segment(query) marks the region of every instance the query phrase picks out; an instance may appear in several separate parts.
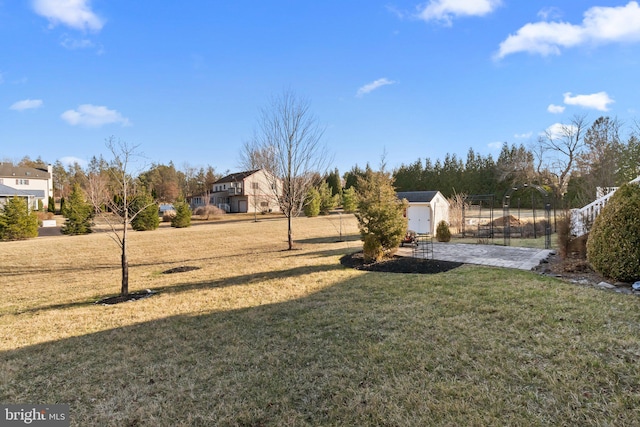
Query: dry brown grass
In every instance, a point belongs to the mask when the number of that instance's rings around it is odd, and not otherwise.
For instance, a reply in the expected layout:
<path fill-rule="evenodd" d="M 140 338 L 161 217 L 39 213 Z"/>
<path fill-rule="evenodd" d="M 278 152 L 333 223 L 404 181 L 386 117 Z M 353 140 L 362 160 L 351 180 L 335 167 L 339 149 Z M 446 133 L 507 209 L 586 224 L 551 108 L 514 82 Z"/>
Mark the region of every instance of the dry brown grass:
<path fill-rule="evenodd" d="M 61 236 L 14 242 L 5 242 L 0 245 L 3 263 L 0 267 L 0 279 L 4 295 L 0 310 L 3 317 L 2 323 L 11 325 L 12 334 L 1 337 L 0 351 L 175 315 L 227 310 L 273 303 L 302 296 L 331 283 L 327 278 L 311 285 L 296 283 L 292 269 L 298 268 L 300 275 L 313 272 L 321 276 L 324 257 L 312 257 L 311 262 L 301 255 L 311 252 L 357 247 L 358 242 L 335 243 L 340 218 L 333 216 L 314 220 L 302 218 L 296 220 L 296 238 L 300 242 L 298 251 L 286 254 L 286 223 L 280 219 L 267 219 L 258 222 L 233 221 L 223 224 L 195 222 L 191 228 L 179 229 L 164 226 L 154 231 L 129 233 L 130 292 L 148 289 L 160 292 L 158 296 L 136 303 L 136 311 L 127 305 L 96 307 L 93 302 L 119 291 L 120 272 L 118 248 L 105 231 L 83 236 Z M 164 270 L 183 265 L 196 266 L 198 270 L 177 274 L 162 274 Z M 352 236 L 358 231 L 352 215 L 342 224 Z M 319 232 L 328 243 L 304 243 L 318 238 Z M 336 234 L 327 237 L 327 224 Z"/>
<path fill-rule="evenodd" d="M 574 286 L 527 272 L 466 266 L 438 275 L 374 273 L 345 269 L 337 262 L 342 254 L 360 247 L 354 217 L 343 215 L 343 234 L 350 238 L 338 243 L 339 216 L 297 219 L 293 225 L 299 249 L 286 252 L 286 223 L 279 219 L 198 223 L 186 229 L 163 227 L 156 231 L 131 233 L 131 291 L 150 288 L 160 292 L 151 298 L 112 306 L 96 306 L 93 301 L 119 291 L 118 249 L 105 233 L 76 237 L 64 236 L 1 244 L 0 284 L 4 295 L 0 308 L 0 401 L 11 403 L 71 403 L 72 425 L 128 426 L 301 425 L 635 425 L 639 417 L 640 304 L 636 298 Z M 185 265 L 201 267 L 193 272 L 165 275 L 164 270 Z"/>

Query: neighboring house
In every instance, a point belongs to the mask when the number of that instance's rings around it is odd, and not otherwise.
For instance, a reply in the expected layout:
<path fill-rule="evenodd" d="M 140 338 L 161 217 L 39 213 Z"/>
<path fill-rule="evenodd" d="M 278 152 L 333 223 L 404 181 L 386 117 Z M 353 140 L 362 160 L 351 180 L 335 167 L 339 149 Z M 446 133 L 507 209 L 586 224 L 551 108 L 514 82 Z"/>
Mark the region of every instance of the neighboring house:
<path fill-rule="evenodd" d="M 44 211 L 48 206 L 49 197 L 53 195 L 53 177 L 51 165 L 34 168 L 30 167 L 19 167 L 8 163 L 0 162 L 0 205 L 4 205 L 7 199 L 15 196 L 22 197 L 26 199 L 30 208 L 34 210 L 38 208 L 38 201 L 42 201 Z"/>
<path fill-rule="evenodd" d="M 211 192 L 208 196 L 193 197 L 191 200 L 191 205 L 193 209 L 206 204 L 208 198 L 209 205 L 214 205 L 221 209 L 231 213 L 276 212 L 280 210 L 275 191 L 273 189 L 273 183 L 277 181 L 272 178 L 265 170 L 254 170 L 235 173 L 225 176 L 214 183 Z M 278 183 L 278 195 L 281 186 Z"/>
<path fill-rule="evenodd" d="M 449 203 L 445 197 L 438 191 L 410 191 L 406 192 L 397 192 L 398 198 L 408 200 L 408 206 L 405 213 L 408 220 L 408 229 L 420 234 L 430 234 L 435 235 L 435 231 L 438 223 L 443 220 L 449 223 Z"/>

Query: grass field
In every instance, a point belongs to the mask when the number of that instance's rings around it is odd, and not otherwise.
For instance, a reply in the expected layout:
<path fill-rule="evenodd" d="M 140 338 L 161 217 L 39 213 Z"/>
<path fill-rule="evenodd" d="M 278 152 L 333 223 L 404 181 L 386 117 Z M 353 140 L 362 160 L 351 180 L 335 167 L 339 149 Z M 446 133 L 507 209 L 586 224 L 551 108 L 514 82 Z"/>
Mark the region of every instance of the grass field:
<path fill-rule="evenodd" d="M 0 243 L 0 401 L 4 403 L 70 403 L 73 426 L 308 426 L 527 425 L 640 425 L 640 299 L 573 285 L 532 273 L 467 265 L 436 276 L 364 272 L 341 267 L 339 256 L 361 248 L 353 215 L 295 219 L 296 250 L 287 252 L 285 220 L 198 222 L 186 230 L 163 227 L 156 231 L 130 233 L 130 291 L 149 289 L 159 292 L 150 298 L 108 307 L 92 303 L 119 291 L 119 250 L 106 233 L 74 237 L 62 236 Z M 176 274 L 162 273 L 177 266 L 192 266 L 200 269 Z"/>

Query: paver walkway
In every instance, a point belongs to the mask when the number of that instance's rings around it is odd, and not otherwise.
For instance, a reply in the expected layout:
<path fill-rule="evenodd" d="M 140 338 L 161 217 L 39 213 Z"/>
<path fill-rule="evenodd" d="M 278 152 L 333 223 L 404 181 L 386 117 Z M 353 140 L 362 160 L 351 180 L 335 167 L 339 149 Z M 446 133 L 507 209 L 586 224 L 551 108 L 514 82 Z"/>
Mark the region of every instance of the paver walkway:
<path fill-rule="evenodd" d="M 530 270 L 535 267 L 543 260 L 547 258 L 553 251 L 548 249 L 538 249 L 506 246 L 471 244 L 447 243 L 433 242 L 433 259 L 445 261 L 449 261 L 526 270 Z M 409 247 L 401 247 L 397 254 L 401 256 L 414 256 L 413 248 Z"/>

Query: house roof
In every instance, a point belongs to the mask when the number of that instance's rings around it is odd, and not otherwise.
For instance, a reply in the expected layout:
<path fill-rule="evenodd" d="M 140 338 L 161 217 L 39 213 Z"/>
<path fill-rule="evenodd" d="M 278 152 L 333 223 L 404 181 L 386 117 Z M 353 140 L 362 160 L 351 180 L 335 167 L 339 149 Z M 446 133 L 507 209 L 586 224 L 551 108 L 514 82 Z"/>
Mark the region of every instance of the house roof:
<path fill-rule="evenodd" d="M 230 174 L 214 182 L 214 184 L 226 183 L 233 182 L 237 182 L 241 181 L 259 171 L 260 170 L 253 170 L 251 171 L 247 171 Z"/>
<path fill-rule="evenodd" d="M 50 177 L 48 171 L 47 166 L 37 167 L 39 168 L 13 166 L 15 165 L 10 163 L 0 162 L 0 177 L 11 177 L 30 178 L 47 179 Z"/>
<path fill-rule="evenodd" d="M 21 190 L 17 189 L 1 184 L 0 185 L 0 197 L 9 197 L 18 196 L 22 197 L 31 196 L 42 198 L 44 198 L 44 190 Z"/>
<path fill-rule="evenodd" d="M 405 199 L 409 202 L 413 202 L 420 203 L 418 202 L 426 203 L 431 202 L 438 192 L 439 191 L 409 191 L 405 192 L 397 192 L 398 199 Z"/>

